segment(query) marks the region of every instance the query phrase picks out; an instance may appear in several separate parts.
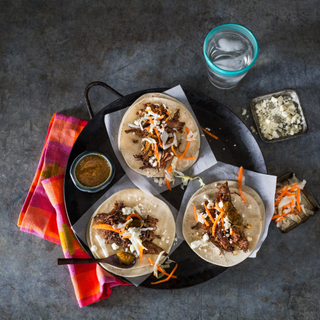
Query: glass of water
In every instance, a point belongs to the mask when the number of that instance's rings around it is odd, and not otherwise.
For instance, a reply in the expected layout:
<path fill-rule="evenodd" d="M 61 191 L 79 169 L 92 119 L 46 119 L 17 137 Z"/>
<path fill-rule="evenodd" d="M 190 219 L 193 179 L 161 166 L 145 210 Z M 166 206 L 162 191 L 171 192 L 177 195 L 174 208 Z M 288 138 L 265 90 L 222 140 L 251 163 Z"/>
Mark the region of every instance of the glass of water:
<path fill-rule="evenodd" d="M 257 58 L 259 49 L 257 41 L 252 32 L 243 26 L 236 24 L 224 24 L 213 29 L 207 36 L 204 42 L 203 51 L 206 62 L 209 80 L 215 86 L 222 89 L 229 89 L 235 87 L 238 83 L 246 74 L 255 62 Z"/>

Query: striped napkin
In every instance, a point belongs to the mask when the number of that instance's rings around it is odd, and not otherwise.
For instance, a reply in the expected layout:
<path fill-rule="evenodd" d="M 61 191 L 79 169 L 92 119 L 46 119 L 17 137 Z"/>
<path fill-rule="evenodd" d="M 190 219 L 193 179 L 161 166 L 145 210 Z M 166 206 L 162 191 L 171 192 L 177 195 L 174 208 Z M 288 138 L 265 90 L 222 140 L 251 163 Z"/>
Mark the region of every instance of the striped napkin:
<path fill-rule="evenodd" d="M 21 231 L 31 233 L 50 241 L 62 245 L 63 253 L 66 258 L 88 258 L 89 256 L 83 249 L 77 240 L 70 226 L 65 209 L 63 192 L 64 174 L 70 152 L 75 141 L 80 133 L 87 123 L 86 121 L 56 113 L 51 120 L 38 167 L 33 181 L 18 220 L 18 225 Z M 79 306 L 82 307 L 109 297 L 114 286 L 129 284 L 116 278 L 103 269 L 97 263 L 90 264 L 68 265 L 76 296 Z"/>

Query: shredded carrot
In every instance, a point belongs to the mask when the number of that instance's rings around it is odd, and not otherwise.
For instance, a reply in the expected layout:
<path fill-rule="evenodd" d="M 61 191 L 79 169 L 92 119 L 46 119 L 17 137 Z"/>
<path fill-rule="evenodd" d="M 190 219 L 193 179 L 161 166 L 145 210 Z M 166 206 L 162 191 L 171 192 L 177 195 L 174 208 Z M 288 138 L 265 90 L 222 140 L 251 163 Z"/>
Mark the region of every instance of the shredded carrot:
<path fill-rule="evenodd" d="M 126 219 L 127 222 L 131 217 L 135 217 L 139 219 L 139 220 L 143 220 L 142 219 L 139 215 L 135 214 L 130 214 Z"/>
<path fill-rule="evenodd" d="M 209 224 L 205 218 L 203 218 L 204 222 L 205 222 L 206 226 L 209 226 Z"/>
<path fill-rule="evenodd" d="M 157 270 L 164 274 L 165 275 L 169 276 L 169 274 L 158 265 L 157 266 Z M 152 266 L 154 266 L 154 263 L 150 257 L 148 259 Z M 177 278 L 177 276 L 173 275 L 172 278 Z"/>
<path fill-rule="evenodd" d="M 285 196 L 290 197 L 291 196 L 295 196 L 295 193 L 288 193 L 288 191 L 285 195 Z"/>
<path fill-rule="evenodd" d="M 214 225 L 215 222 L 209 210 L 206 205 L 205 203 L 204 205 L 205 209 L 210 218 L 211 221 Z"/>
<path fill-rule="evenodd" d="M 292 202 L 285 205 L 282 206 L 282 209 L 284 209 L 288 207 L 292 207 L 292 203 Z"/>
<path fill-rule="evenodd" d="M 214 135 L 207 130 L 202 127 L 200 127 L 204 132 L 215 139 L 218 139 L 218 137 Z"/>
<path fill-rule="evenodd" d="M 216 234 L 215 233 L 216 228 L 219 220 L 225 215 L 225 212 L 224 211 L 222 212 L 218 215 L 218 217 L 214 223 L 212 227 L 212 235 Z"/>
<path fill-rule="evenodd" d="M 286 193 L 289 187 L 289 185 L 286 185 L 285 189 L 284 190 L 277 199 L 275 204 L 278 205 L 276 204 L 280 204 L 279 203 L 282 198 Z"/>
<path fill-rule="evenodd" d="M 177 155 L 175 156 L 180 157 L 180 155 L 178 155 L 174 149 L 173 145 L 172 147 L 171 145 L 171 150 L 173 151 L 174 155 Z M 194 160 L 197 158 L 193 157 L 183 157 L 183 159 L 187 159 Z"/>
<path fill-rule="evenodd" d="M 101 229 L 113 231 L 121 234 L 122 233 L 121 229 L 116 229 L 111 226 L 112 225 L 104 224 L 95 224 L 97 225 L 93 225 L 92 228 L 97 229 Z"/>
<path fill-rule="evenodd" d="M 139 252 L 140 251 L 139 257 L 140 255 L 140 262 L 142 265 L 143 259 L 143 247 L 141 244 L 139 250 L 140 248 Z"/>
<path fill-rule="evenodd" d="M 170 181 L 167 179 L 166 178 L 166 182 L 167 188 L 171 191 L 172 190 L 170 185 Z M 170 173 L 172 169 L 172 165 L 171 164 L 167 171 L 169 173 Z"/>
<path fill-rule="evenodd" d="M 298 188 L 297 193 L 297 206 L 299 213 L 301 213 L 300 200 L 300 196 L 301 190 L 302 189 Z"/>
<path fill-rule="evenodd" d="M 161 149 L 163 147 L 162 142 L 160 138 L 160 135 L 157 129 L 158 128 L 154 128 L 155 131 L 158 139 L 159 141 L 159 145 L 160 143 Z"/>
<path fill-rule="evenodd" d="M 178 266 L 178 264 L 176 264 L 176 265 L 173 269 L 169 275 L 166 279 L 151 283 L 153 285 L 154 285 L 168 281 L 173 275 L 176 270 Z"/>
<path fill-rule="evenodd" d="M 244 196 L 242 189 L 242 179 L 243 171 L 243 167 L 241 166 L 239 170 L 238 179 L 238 186 L 241 197 L 243 201 L 243 202 L 247 202 Z"/>
<path fill-rule="evenodd" d="M 292 212 L 288 212 L 290 213 L 286 213 L 279 215 L 281 214 L 275 215 L 273 216 L 272 219 L 273 220 L 283 217 L 284 217 Z"/>
<path fill-rule="evenodd" d="M 198 218 L 195 204 L 193 208 L 194 209 L 194 213 L 195 219 L 198 223 Z"/>
<path fill-rule="evenodd" d="M 165 120 L 165 122 L 167 122 L 170 116 L 171 110 L 169 108 L 168 112 L 168 116 Z"/>
<path fill-rule="evenodd" d="M 215 235 L 215 231 L 218 221 L 222 218 L 225 213 L 224 211 L 221 213 L 220 214 L 215 221 L 213 226 L 212 229 L 212 235 Z"/>
<path fill-rule="evenodd" d="M 298 182 L 294 183 L 288 191 L 294 191 L 298 189 L 297 184 L 297 183 Z"/>
<path fill-rule="evenodd" d="M 285 219 L 284 218 L 284 217 L 281 218 L 275 222 L 279 222 Z"/>
<path fill-rule="evenodd" d="M 155 155 L 157 159 L 158 163 L 158 166 L 160 166 L 160 161 L 158 148 L 157 143 L 152 144 L 154 145 L 154 149 Z"/>
<path fill-rule="evenodd" d="M 180 155 L 178 155 L 174 149 L 174 147 L 172 145 L 171 148 L 174 154 L 178 157 L 180 157 Z"/>
<path fill-rule="evenodd" d="M 131 238 L 131 236 L 122 236 L 122 239 L 127 239 Z"/>
<path fill-rule="evenodd" d="M 187 145 L 186 148 L 183 153 L 179 156 L 179 160 L 183 158 L 187 152 L 189 148 L 190 145 L 190 141 L 187 141 Z M 189 129 L 190 128 L 186 127 L 186 132 L 188 136 L 189 133 Z"/>

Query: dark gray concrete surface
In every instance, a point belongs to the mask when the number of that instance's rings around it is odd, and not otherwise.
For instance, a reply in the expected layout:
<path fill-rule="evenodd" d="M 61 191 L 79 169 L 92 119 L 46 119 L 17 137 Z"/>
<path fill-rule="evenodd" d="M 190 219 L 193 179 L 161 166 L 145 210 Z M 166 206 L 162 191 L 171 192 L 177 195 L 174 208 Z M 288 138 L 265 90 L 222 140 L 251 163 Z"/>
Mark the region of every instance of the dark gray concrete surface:
<path fill-rule="evenodd" d="M 147 88 L 170 87 L 179 84 L 184 88 L 204 94 L 218 100 L 240 116 L 249 128 L 253 124 L 252 115 L 247 119 L 241 115 L 241 107 L 249 108 L 250 100 L 255 96 L 287 88 L 296 89 L 301 99 L 309 127 L 308 134 L 282 143 L 266 144 L 256 137 L 265 157 L 269 173 L 279 175 L 291 170 L 307 181 L 307 185 L 320 201 L 319 155 L 320 121 L 319 93 L 320 81 L 319 4 L 318 0 L 220 1 L 86 1 L 42 1 L 0 0 L 0 88 L 1 92 L 0 113 L 0 227 L 0 254 L 1 258 L 0 279 L 0 319 L 240 319 L 320 319 L 320 277 L 319 262 L 320 214 L 284 236 L 271 224 L 268 236 L 256 259 L 249 259 L 218 277 L 195 287 L 166 291 L 129 287 L 115 287 L 110 298 L 83 309 L 78 308 L 67 268 L 56 266 L 56 258 L 62 256 L 61 247 L 19 230 L 16 223 L 37 166 L 49 122 L 54 112 L 62 112 L 88 120 L 83 95 L 86 84 L 98 80 L 106 82 L 124 95 Z M 207 33 L 215 26 L 228 22 L 246 25 L 256 36 L 260 46 L 260 54 L 255 65 L 237 87 L 228 91 L 218 90 L 208 82 L 202 53 L 202 44 Z M 93 88 L 90 94 L 96 112 L 115 99 L 102 89 Z"/>

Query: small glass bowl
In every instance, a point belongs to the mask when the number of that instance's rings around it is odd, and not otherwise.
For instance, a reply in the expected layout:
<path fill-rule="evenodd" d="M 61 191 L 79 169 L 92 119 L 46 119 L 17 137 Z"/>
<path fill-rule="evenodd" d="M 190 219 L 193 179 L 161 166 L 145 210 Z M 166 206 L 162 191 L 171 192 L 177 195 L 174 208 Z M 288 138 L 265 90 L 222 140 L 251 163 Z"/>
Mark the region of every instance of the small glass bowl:
<path fill-rule="evenodd" d="M 106 155 L 99 152 L 89 151 L 85 151 L 76 157 L 74 161 L 72 163 L 70 170 L 70 175 L 73 182 L 76 187 L 80 190 L 84 192 L 93 193 L 97 192 L 103 189 L 110 184 L 115 174 L 115 167 L 113 163 L 110 158 Z M 82 159 L 90 155 L 94 155 L 99 156 L 105 159 L 110 167 L 110 171 L 109 175 L 106 180 L 102 183 L 93 187 L 91 187 L 85 186 L 78 181 L 75 171 L 77 166 Z"/>

